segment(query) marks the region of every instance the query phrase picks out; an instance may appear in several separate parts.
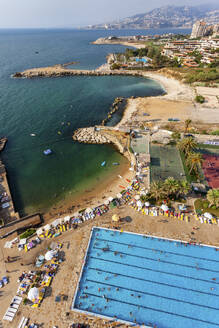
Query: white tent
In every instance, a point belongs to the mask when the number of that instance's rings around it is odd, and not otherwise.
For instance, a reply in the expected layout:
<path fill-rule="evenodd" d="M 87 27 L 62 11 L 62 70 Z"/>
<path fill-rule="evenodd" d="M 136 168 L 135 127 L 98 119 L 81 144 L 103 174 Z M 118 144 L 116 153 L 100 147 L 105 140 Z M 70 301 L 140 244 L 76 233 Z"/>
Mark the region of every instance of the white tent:
<path fill-rule="evenodd" d="M 62 219 L 61 218 L 55 220 L 50 224 L 54 227 L 57 227 L 60 223 L 61 225 Z"/>
<path fill-rule="evenodd" d="M 137 194 L 134 198 L 137 200 L 141 199 L 140 198 L 139 194 L 138 196 Z"/>
<path fill-rule="evenodd" d="M 107 200 L 103 203 L 106 205 L 109 205 L 110 201 L 109 203 L 109 200 Z"/>
<path fill-rule="evenodd" d="M 64 222 L 69 222 L 70 220 L 70 216 L 69 215 L 64 217 Z"/>
<path fill-rule="evenodd" d="M 109 197 L 108 199 L 110 203 L 111 202 L 113 201 L 113 197 Z"/>
<path fill-rule="evenodd" d="M 28 239 L 24 238 L 20 240 L 19 244 L 21 245 L 25 245 L 27 241 L 27 240 Z"/>
<path fill-rule="evenodd" d="M 39 228 L 36 232 L 39 237 L 43 232 L 43 229 L 41 228 Z"/>
<path fill-rule="evenodd" d="M 118 193 L 116 197 L 119 199 L 123 198 L 122 197 L 122 194 L 120 193 Z"/>
<path fill-rule="evenodd" d="M 168 206 L 164 204 L 161 206 L 161 209 L 165 212 L 169 210 Z"/>
<path fill-rule="evenodd" d="M 48 261 L 52 260 L 52 259 L 56 253 L 56 251 L 51 250 L 49 251 L 45 254 L 45 259 Z"/>
<path fill-rule="evenodd" d="M 50 230 L 50 224 L 45 225 L 44 228 L 43 226 L 44 230 L 48 231 L 46 230 Z"/>
<path fill-rule="evenodd" d="M 39 296 L 39 290 L 35 287 L 34 287 L 30 289 L 28 293 L 28 296 L 27 296 L 29 300 L 33 301 L 33 300 L 38 298 Z"/>
<path fill-rule="evenodd" d="M 137 207 L 142 208 L 142 203 L 139 199 L 137 202 Z"/>
<path fill-rule="evenodd" d="M 145 202 L 145 206 L 148 207 L 150 206 L 150 203 L 149 202 Z"/>
<path fill-rule="evenodd" d="M 205 214 L 204 212 L 204 217 L 208 219 L 212 219 L 213 217 L 210 213 L 206 212 Z"/>

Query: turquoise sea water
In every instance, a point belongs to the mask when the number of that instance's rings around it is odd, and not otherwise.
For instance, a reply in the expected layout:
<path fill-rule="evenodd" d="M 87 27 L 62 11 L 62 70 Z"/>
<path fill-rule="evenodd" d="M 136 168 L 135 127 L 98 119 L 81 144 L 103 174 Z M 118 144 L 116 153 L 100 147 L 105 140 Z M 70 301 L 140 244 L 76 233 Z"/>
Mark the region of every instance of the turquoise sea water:
<path fill-rule="evenodd" d="M 89 184 L 103 176 L 103 169 L 99 166 L 103 160 L 107 161 L 107 166 L 104 172 L 113 172 L 112 162 L 122 162 L 126 161 L 110 146 L 84 145 L 73 142 L 71 137 L 75 129 L 100 123 L 105 117 L 115 97 L 146 96 L 162 94 L 163 90 L 156 82 L 147 79 L 134 77 L 79 77 L 36 79 L 31 80 L 21 79 L 11 79 L 11 74 L 28 68 L 46 66 L 73 61 L 80 61 L 74 68 L 95 68 L 104 63 L 106 55 L 110 52 L 122 51 L 125 47 L 117 45 L 92 45 L 91 42 L 99 37 L 112 34 L 112 31 L 39 30 L 0 30 L 0 135 L 5 135 L 9 139 L 6 149 L 1 156 L 7 168 L 10 186 L 16 209 L 22 214 L 29 214 L 37 210 L 43 211 L 48 209 L 54 203 L 66 197 L 71 197 L 86 189 Z M 114 31 L 113 34 L 121 35 L 140 34 L 140 31 Z M 54 152 L 50 157 L 43 156 L 43 149 L 51 148 Z M 31 138 L 31 132 L 37 135 Z"/>

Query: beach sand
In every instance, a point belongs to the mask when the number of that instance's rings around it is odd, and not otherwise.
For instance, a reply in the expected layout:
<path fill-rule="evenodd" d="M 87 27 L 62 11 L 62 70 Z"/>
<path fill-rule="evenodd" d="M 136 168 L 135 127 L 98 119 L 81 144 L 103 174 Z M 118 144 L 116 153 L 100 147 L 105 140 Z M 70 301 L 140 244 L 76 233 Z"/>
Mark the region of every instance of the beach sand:
<path fill-rule="evenodd" d="M 93 220 L 88 221 L 81 225 L 78 229 L 69 231 L 56 238 L 54 241 L 64 243 L 63 250 L 65 254 L 65 261 L 60 265 L 60 269 L 54 278 L 48 296 L 44 299 L 41 305 L 38 309 L 33 309 L 28 306 L 21 305 L 13 323 L 13 325 L 4 323 L 4 328 L 17 326 L 23 315 L 30 318 L 32 322 L 45 325 L 42 327 L 52 327 L 53 325 L 64 328 L 69 328 L 70 323 L 77 322 L 92 322 L 91 328 L 104 327 L 112 327 L 112 324 L 106 324 L 103 320 L 93 317 L 79 314 L 70 310 L 71 305 L 79 276 L 90 234 L 91 228 L 94 226 L 111 227 L 111 219 L 113 214 L 119 214 L 120 217 L 130 219 L 128 221 L 124 221 L 120 226 L 123 230 L 169 238 L 178 239 L 190 241 L 193 237 L 195 242 L 199 242 L 207 244 L 219 246 L 219 227 L 213 225 L 201 224 L 193 219 L 188 223 L 171 218 L 163 217 L 154 217 L 144 216 L 140 213 L 127 206 L 114 209 L 100 217 L 97 217 Z M 1 290 L 1 298 L 0 317 L 1 319 L 10 303 L 11 299 L 16 293 L 18 285 L 17 280 L 22 271 L 34 269 L 32 264 L 38 254 L 45 254 L 47 248 L 50 244 L 52 240 L 46 239 L 39 245 L 27 253 L 23 252 L 19 253 L 16 248 L 10 249 L 4 249 L 4 257 L 21 255 L 21 259 L 13 263 L 6 264 L 6 268 L 11 272 L 7 273 L 11 282 Z M 55 297 L 60 294 L 68 295 L 67 301 L 55 302 Z M 0 265 L 0 274 L 4 276 L 4 266 L 1 260 Z M 125 325 L 120 325 L 121 328 L 125 328 Z M 21 261 L 25 266 L 20 266 Z M 198 230 L 193 230 L 194 226 Z M 3 247 L 3 242 L 1 241 Z"/>

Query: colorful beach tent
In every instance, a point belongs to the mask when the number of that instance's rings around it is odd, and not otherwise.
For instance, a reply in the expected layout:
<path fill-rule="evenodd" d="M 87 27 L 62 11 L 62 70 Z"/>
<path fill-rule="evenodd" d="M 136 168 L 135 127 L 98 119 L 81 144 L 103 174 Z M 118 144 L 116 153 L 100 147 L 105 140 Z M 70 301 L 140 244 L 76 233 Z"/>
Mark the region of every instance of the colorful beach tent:
<path fill-rule="evenodd" d="M 210 213 L 206 212 L 205 214 L 204 212 L 204 217 L 208 219 L 212 219 L 213 217 Z"/>
<path fill-rule="evenodd" d="M 168 206 L 164 204 L 161 206 L 161 209 L 165 212 L 169 210 Z"/>

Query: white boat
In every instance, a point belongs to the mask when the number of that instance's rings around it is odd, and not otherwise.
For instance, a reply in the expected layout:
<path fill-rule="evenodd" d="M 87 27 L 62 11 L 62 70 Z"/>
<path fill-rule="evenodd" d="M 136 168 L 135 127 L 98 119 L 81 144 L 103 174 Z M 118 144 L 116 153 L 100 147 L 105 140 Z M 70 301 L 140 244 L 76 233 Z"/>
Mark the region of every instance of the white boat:
<path fill-rule="evenodd" d="M 37 135 L 33 133 L 31 134 L 30 135 L 30 136 L 35 137 Z"/>

